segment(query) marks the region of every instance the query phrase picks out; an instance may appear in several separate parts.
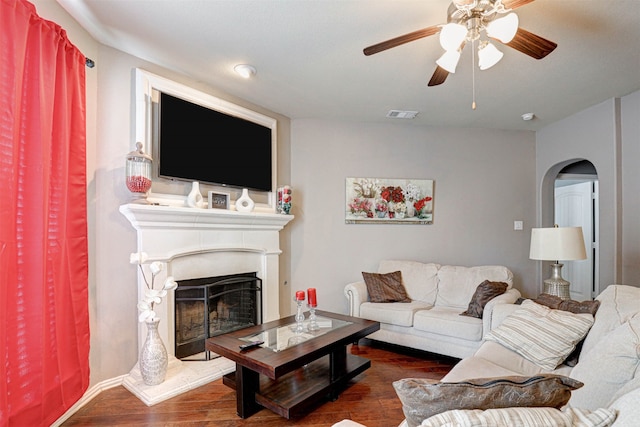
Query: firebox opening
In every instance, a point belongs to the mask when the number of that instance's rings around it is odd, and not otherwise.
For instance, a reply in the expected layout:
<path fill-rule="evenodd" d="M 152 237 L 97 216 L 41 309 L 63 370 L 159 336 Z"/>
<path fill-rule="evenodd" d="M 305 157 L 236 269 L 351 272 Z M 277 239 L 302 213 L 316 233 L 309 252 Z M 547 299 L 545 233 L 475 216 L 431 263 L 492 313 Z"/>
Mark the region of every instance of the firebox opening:
<path fill-rule="evenodd" d="M 175 355 L 177 359 L 195 360 L 203 359 L 185 359 L 194 355 L 204 354 L 204 360 L 210 360 L 212 356 L 205 348 L 205 339 L 262 323 L 262 281 L 255 272 L 185 280 L 179 281 L 175 293 Z"/>

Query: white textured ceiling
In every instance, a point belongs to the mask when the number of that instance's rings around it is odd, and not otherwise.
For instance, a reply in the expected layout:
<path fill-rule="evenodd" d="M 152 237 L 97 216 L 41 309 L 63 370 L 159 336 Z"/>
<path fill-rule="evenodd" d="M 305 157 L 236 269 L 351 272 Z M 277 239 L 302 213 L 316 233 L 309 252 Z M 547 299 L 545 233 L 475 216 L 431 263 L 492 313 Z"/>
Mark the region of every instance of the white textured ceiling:
<path fill-rule="evenodd" d="M 457 70 L 440 86 L 426 87 L 442 51 L 436 35 L 366 57 L 361 50 L 367 46 L 429 26 L 446 23 L 448 0 L 56 0 L 95 38 L 102 43 L 170 69 L 256 104 L 292 118 L 321 118 L 422 125 L 536 130 L 610 98 L 622 96 L 640 89 L 640 0 L 538 0 L 517 9 L 520 27 L 557 43 L 557 49 L 543 60 L 536 60 L 506 46 L 496 44 L 505 54 L 501 62 L 489 70 L 475 72 L 476 111 L 471 109 L 473 85 L 470 45 L 466 47 Z M 232 71 L 237 63 L 250 63 L 258 69 L 257 75 L 249 81 L 241 79 Z M 392 109 L 420 111 L 416 119 L 403 121 L 384 117 Z M 522 121 L 521 114 L 535 112 L 535 120 Z"/>

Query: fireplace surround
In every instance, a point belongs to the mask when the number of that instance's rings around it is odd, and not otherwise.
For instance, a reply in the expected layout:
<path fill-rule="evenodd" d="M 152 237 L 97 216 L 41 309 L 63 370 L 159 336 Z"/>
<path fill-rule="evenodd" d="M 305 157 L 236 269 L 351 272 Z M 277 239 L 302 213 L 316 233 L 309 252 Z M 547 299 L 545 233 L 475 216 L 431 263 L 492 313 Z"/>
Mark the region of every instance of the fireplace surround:
<path fill-rule="evenodd" d="M 128 220 L 136 231 L 137 247 L 130 252 L 147 252 L 149 262 L 157 261 L 165 263 L 166 267 L 159 273 L 157 280 L 162 284 L 167 276 L 173 276 L 176 281 L 205 277 L 223 276 L 249 272 L 255 272 L 262 282 L 261 291 L 262 322 L 280 319 L 279 298 L 279 256 L 281 252 L 279 244 L 279 232 L 293 219 L 293 215 L 258 212 L 240 212 L 229 210 L 134 204 L 127 204 L 120 207 L 120 211 Z M 201 362 L 182 362 L 175 358 L 175 293 L 170 291 L 164 301 L 154 308 L 160 320 L 158 331 L 167 349 L 170 362 L 166 383 L 171 382 L 172 364 L 179 367 L 173 371 L 180 371 L 187 364 Z M 138 324 L 138 353 L 146 337 L 145 324 Z M 128 386 L 126 380 L 123 384 L 147 404 L 156 403 L 157 398 L 146 396 L 142 397 Z M 145 284 L 142 276 L 138 273 L 138 299 L 144 294 Z M 162 394 L 171 396 L 178 394 L 168 391 Z M 182 381 L 177 380 L 180 384 L 179 388 L 184 388 Z M 134 377 L 129 383 L 136 382 Z M 171 385 L 163 384 L 165 388 Z"/>

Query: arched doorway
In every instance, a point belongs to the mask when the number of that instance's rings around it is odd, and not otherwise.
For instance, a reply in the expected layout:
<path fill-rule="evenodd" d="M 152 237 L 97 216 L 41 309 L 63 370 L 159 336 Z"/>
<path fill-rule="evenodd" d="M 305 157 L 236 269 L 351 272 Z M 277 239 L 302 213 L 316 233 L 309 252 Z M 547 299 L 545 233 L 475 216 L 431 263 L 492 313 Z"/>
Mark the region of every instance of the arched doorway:
<path fill-rule="evenodd" d="M 571 298 L 580 301 L 592 298 L 599 293 L 599 265 L 600 259 L 598 247 L 599 231 L 598 175 L 595 167 L 589 160 L 577 158 L 563 161 L 555 164 L 544 174 L 540 189 L 540 227 L 552 227 L 557 223 L 561 226 L 580 226 L 584 229 L 591 229 L 590 235 L 585 237 L 585 243 L 588 255 L 588 261 L 566 261 L 560 260 L 563 265 L 562 276 L 571 283 Z M 564 202 L 556 201 L 556 188 L 570 187 L 560 192 L 578 190 L 578 184 L 591 187 L 592 196 L 587 199 L 590 203 L 589 213 L 584 215 L 585 198 L 572 195 Z M 543 279 L 550 276 L 550 262 L 543 261 L 541 267 L 541 275 Z M 582 214 L 568 213 L 564 210 L 568 208 L 558 204 L 570 205 L 573 210 L 578 210 Z M 578 263 L 583 263 L 574 281 L 574 270 Z M 569 219 L 579 215 L 581 220 Z M 578 191 L 587 192 L 583 187 Z"/>
<path fill-rule="evenodd" d="M 582 226 L 587 255 L 587 259 L 579 261 L 563 261 L 564 267 L 562 273 L 563 277 L 571 283 L 570 294 L 572 299 L 580 301 L 593 299 L 599 289 L 598 278 L 598 211 L 597 207 L 598 199 L 598 179 L 596 170 L 593 164 L 585 159 L 565 165 L 558 173 L 554 182 L 554 223 L 561 227 Z"/>

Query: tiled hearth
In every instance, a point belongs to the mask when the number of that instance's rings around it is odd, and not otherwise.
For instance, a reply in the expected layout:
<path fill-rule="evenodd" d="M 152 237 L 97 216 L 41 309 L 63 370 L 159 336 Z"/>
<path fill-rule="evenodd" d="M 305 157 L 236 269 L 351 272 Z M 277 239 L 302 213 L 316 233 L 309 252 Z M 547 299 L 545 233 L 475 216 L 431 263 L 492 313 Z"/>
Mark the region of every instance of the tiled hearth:
<path fill-rule="evenodd" d="M 177 281 L 201 277 L 210 277 L 255 271 L 262 280 L 262 314 L 264 323 L 279 318 L 279 233 L 294 216 L 271 213 L 249 213 L 226 210 L 130 204 L 120 206 L 120 211 L 130 222 L 137 232 L 137 247 L 134 251 L 147 252 L 150 261 L 166 262 L 166 268 L 157 276 L 158 283 L 162 283 L 167 276 L 173 276 Z M 136 365 L 122 384 L 147 404 L 151 405 L 214 380 L 235 369 L 235 364 L 223 358 L 199 362 L 192 361 L 184 362 L 175 358 L 175 325 L 173 292 L 155 309 L 160 319 L 159 332 L 169 355 L 169 368 L 165 382 L 156 386 L 147 386 L 143 383 Z M 146 336 L 145 324 L 138 324 L 138 352 Z M 143 295 L 145 286 L 142 277 L 138 276 L 138 295 Z"/>

